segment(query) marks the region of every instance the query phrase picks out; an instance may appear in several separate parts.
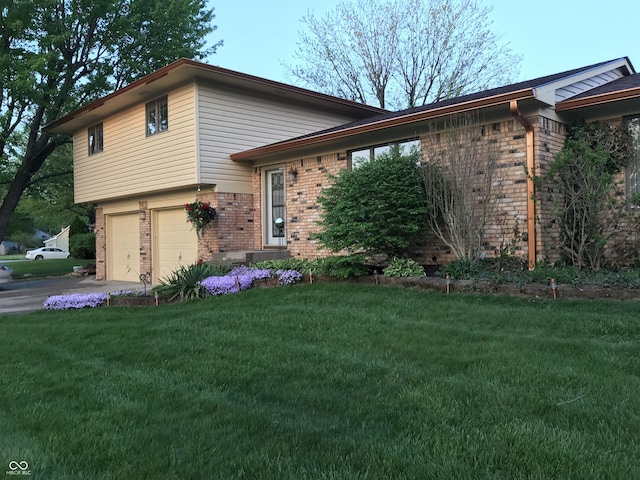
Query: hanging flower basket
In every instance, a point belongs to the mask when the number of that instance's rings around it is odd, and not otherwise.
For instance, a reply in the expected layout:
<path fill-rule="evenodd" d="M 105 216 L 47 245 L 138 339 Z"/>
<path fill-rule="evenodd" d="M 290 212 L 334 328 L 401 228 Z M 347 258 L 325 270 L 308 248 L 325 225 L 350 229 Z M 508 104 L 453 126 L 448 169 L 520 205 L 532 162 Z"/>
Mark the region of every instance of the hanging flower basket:
<path fill-rule="evenodd" d="M 185 209 L 187 216 L 187 221 L 193 224 L 198 236 L 203 236 L 208 226 L 216 217 L 216 210 L 207 202 L 195 201 L 196 202 L 184 204 Z"/>

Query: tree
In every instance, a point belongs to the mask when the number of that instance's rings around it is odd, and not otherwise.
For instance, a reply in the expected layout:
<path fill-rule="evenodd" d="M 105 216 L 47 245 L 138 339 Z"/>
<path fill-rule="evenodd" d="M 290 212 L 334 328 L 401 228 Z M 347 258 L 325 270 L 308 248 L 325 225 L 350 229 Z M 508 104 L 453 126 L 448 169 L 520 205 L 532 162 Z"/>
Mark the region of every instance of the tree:
<path fill-rule="evenodd" d="M 424 224 L 424 199 L 420 173 L 418 166 L 420 155 L 417 150 L 407 153 L 401 152 L 400 146 L 393 146 L 389 152 L 377 155 L 372 161 L 362 164 L 355 170 L 343 170 L 330 178 L 331 185 L 320 194 L 318 201 L 322 208 L 320 224 L 322 231 L 314 235 L 322 245 L 336 252 L 346 249 L 362 250 L 367 254 L 385 254 L 389 256 L 403 256 L 412 238 L 418 234 Z"/>
<path fill-rule="evenodd" d="M 444 126 L 441 132 L 434 134 L 436 144 L 423 151 L 423 170 L 429 226 L 437 238 L 450 248 L 456 258 L 474 263 L 478 261 L 483 247 L 485 230 L 490 220 L 495 217 L 495 211 L 503 180 L 498 173 L 499 149 L 489 139 L 482 141 L 483 130 L 476 115 L 465 115 L 451 118 Z"/>
<path fill-rule="evenodd" d="M 557 194 L 553 210 L 559 227 L 561 251 L 569 263 L 579 268 L 589 267 L 594 270 L 601 269 L 605 256 L 605 248 L 610 239 L 619 233 L 624 224 L 623 218 L 626 214 L 622 191 L 618 192 L 621 183 L 617 177 L 628 160 L 630 151 L 630 139 L 626 130 L 607 125 L 601 125 L 597 122 L 586 123 L 582 121 L 571 126 L 562 149 L 550 164 L 542 180 L 546 181 Z"/>
<path fill-rule="evenodd" d="M 72 111 L 80 106 L 182 57 L 201 59 L 214 52 L 221 42 L 205 49 L 205 36 L 217 28 L 209 23 L 214 19 L 213 10 L 207 9 L 205 0 L 96 0 L 16 0 L 0 8 L 0 142 L 0 182 L 3 198 L 0 208 L 0 240 L 4 237 L 7 225 L 24 191 L 41 180 L 36 175 L 53 152 L 71 141 L 68 137 L 43 131 L 42 126 Z"/>
<path fill-rule="evenodd" d="M 378 103 L 382 108 L 409 108 L 508 83 L 517 75 L 519 60 L 491 29 L 490 8 L 484 7 L 476 0 L 356 0 L 356 4 L 342 1 L 322 19 L 310 13 L 302 18 L 309 32 L 300 32 L 296 57 L 301 63 L 294 66 L 285 65 L 291 76 L 305 86 L 347 99 L 368 104 Z"/>

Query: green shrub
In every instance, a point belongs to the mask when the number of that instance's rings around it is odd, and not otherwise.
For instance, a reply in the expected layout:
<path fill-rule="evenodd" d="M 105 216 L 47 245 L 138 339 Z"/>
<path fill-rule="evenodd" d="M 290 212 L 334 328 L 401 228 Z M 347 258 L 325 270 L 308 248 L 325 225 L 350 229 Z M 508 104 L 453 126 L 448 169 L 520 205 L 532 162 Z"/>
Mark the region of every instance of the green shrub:
<path fill-rule="evenodd" d="M 471 260 L 462 258 L 464 259 L 456 259 L 446 265 L 440 267 L 436 275 L 443 276 L 449 275 L 451 279 L 455 280 L 468 279 L 473 279 L 479 275 L 479 266 L 476 262 L 472 262 Z"/>
<path fill-rule="evenodd" d="M 207 264 L 209 268 L 208 272 L 210 272 L 208 276 L 223 276 L 229 273 L 233 269 L 233 265 L 228 262 L 223 262 L 219 263 L 217 262 L 213 262 Z"/>
<path fill-rule="evenodd" d="M 326 275 L 341 278 L 345 278 L 361 276 L 369 274 L 369 268 L 365 263 L 365 258 L 361 255 L 352 255 L 348 256 L 338 256 L 321 258 L 314 261 L 313 270 L 316 275 Z"/>
<path fill-rule="evenodd" d="M 69 241 L 70 247 L 70 252 L 71 256 L 77 259 L 96 259 L 96 240 L 95 233 L 84 233 L 82 234 L 77 234 L 71 237 Z"/>
<path fill-rule="evenodd" d="M 156 292 L 163 297 L 167 297 L 171 300 L 178 298 L 185 299 L 194 299 L 207 297 L 209 292 L 199 283 L 206 278 L 227 273 L 226 266 L 207 263 L 200 263 L 187 266 L 182 266 L 167 277 L 160 280 L 160 284 L 152 289 L 152 292 Z"/>
<path fill-rule="evenodd" d="M 365 163 L 353 170 L 342 170 L 336 175 L 330 177 L 330 186 L 321 192 L 318 202 L 322 208 L 319 224 L 321 231 L 312 235 L 325 247 L 335 252 L 351 249 L 373 255 L 381 253 L 390 256 L 402 256 L 412 240 L 416 238 L 425 224 L 426 207 L 421 172 L 418 167 L 421 152 L 414 150 L 405 155 L 397 146 L 388 153 L 378 155 L 372 161 Z"/>
<path fill-rule="evenodd" d="M 289 257 L 284 259 L 265 260 L 252 264 L 253 267 L 261 269 L 268 269 L 273 271 L 284 270 L 295 270 L 307 275 L 310 269 L 314 269 L 314 261 L 302 258 Z"/>
<path fill-rule="evenodd" d="M 412 259 L 408 258 L 404 259 L 394 257 L 388 266 L 383 270 L 384 276 L 389 277 L 425 277 L 426 275 L 424 268 Z"/>

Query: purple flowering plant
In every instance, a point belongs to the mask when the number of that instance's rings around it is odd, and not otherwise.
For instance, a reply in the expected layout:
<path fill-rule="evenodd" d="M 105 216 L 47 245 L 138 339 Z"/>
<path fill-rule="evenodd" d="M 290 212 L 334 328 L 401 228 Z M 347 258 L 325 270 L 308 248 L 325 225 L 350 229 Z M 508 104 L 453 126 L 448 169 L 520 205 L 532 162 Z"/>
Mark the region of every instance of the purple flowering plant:
<path fill-rule="evenodd" d="M 226 275 L 222 276 L 212 276 L 205 279 L 200 283 L 212 296 L 234 293 L 250 288 L 254 280 L 267 278 L 271 278 L 271 271 L 267 269 L 258 269 L 246 266 L 240 266 L 235 268 Z"/>
<path fill-rule="evenodd" d="M 90 293 L 86 294 L 78 293 L 73 294 L 63 295 L 57 295 L 51 296 L 44 302 L 43 307 L 46 309 L 56 310 L 89 308 L 98 307 L 106 302 L 107 296 L 105 293 Z"/>
<path fill-rule="evenodd" d="M 284 285 L 293 284 L 301 280 L 302 276 L 302 273 L 296 270 L 290 269 L 285 270 L 280 270 L 276 271 L 276 275 L 278 276 L 279 280 L 279 284 Z"/>
<path fill-rule="evenodd" d="M 249 289 L 255 280 L 270 278 L 274 276 L 272 270 L 245 266 L 239 266 L 222 276 L 210 276 L 199 282 L 209 295 L 215 296 L 234 293 Z M 97 307 L 106 303 L 107 293 L 76 293 L 64 295 L 55 295 L 48 298 L 42 306 L 46 309 L 56 310 L 90 308 Z M 302 278 L 302 274 L 296 270 L 276 270 L 275 275 L 279 280 L 279 284 L 283 285 L 296 283 Z M 120 290 L 111 293 L 110 296 L 143 296 L 142 290 Z"/>

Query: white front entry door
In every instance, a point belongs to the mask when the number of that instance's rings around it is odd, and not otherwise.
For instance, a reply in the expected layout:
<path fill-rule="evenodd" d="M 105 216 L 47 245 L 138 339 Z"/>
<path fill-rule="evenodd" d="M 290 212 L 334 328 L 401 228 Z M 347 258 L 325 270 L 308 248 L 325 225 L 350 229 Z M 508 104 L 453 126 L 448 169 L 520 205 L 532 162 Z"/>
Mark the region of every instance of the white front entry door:
<path fill-rule="evenodd" d="M 267 169 L 264 171 L 265 177 L 265 197 L 264 201 L 265 209 L 265 223 L 264 227 L 265 235 L 265 245 L 272 246 L 286 247 L 286 222 L 283 228 L 279 228 L 276 224 L 276 220 L 280 218 L 286 221 L 286 212 L 285 207 L 286 203 L 285 180 L 285 171 L 283 167 L 272 169 Z"/>

